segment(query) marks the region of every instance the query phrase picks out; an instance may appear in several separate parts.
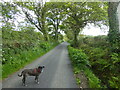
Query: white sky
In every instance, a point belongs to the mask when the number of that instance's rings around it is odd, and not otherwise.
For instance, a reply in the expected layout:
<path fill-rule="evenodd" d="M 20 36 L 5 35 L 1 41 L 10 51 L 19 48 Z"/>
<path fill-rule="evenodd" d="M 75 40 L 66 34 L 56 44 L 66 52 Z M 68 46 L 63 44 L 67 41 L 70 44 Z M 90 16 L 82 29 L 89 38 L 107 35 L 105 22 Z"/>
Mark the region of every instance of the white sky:
<path fill-rule="evenodd" d="M 97 27 L 93 26 L 95 25 L 89 24 L 89 26 L 86 26 L 81 33 L 82 34 L 95 36 L 100 35 L 107 35 L 109 30 L 110 29 L 106 26 L 103 26 L 103 28 Z"/>

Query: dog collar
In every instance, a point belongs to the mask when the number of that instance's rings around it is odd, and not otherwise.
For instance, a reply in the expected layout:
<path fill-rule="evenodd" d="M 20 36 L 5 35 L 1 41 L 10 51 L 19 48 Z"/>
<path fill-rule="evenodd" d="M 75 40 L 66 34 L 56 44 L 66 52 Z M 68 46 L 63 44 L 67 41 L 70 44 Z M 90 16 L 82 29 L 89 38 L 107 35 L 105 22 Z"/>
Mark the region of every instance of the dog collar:
<path fill-rule="evenodd" d="M 39 69 L 36 71 L 41 72 L 41 70 Z"/>

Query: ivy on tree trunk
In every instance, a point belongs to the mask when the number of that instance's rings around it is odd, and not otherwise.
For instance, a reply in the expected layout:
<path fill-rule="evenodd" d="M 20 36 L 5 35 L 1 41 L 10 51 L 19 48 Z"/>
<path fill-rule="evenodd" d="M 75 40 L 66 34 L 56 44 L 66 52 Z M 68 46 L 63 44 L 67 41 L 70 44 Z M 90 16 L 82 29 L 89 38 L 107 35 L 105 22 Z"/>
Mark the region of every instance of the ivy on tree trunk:
<path fill-rule="evenodd" d="M 117 13 L 117 8 L 119 4 L 119 2 L 109 2 L 108 5 L 108 11 L 109 25 L 109 35 L 108 33 L 109 41 L 110 43 L 112 48 L 111 49 L 111 50 L 116 52 L 117 51 L 120 49 L 120 45 L 119 47 L 120 43 L 120 38 L 119 27 L 119 23 Z"/>

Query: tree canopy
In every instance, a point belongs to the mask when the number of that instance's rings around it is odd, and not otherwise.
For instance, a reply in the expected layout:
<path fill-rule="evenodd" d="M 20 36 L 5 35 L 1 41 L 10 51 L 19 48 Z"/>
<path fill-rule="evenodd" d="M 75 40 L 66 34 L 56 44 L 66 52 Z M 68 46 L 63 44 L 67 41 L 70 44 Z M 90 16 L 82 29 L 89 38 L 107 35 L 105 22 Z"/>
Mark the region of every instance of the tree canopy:
<path fill-rule="evenodd" d="M 60 32 L 64 32 L 67 35 L 70 40 L 73 40 L 73 46 L 76 47 L 77 47 L 78 40 L 78 36 L 85 26 L 86 26 L 90 23 L 94 23 L 92 24 L 99 26 L 100 28 L 102 24 L 107 25 L 108 25 L 108 14 L 109 14 L 107 10 L 108 6 L 111 7 L 109 6 L 111 5 L 106 2 L 46 2 L 40 1 L 42 2 L 20 2 L 8 3 L 4 2 L 4 4 L 2 4 L 3 11 L 2 12 L 4 20 L 2 21 L 6 22 L 10 19 L 15 17 L 15 14 L 20 12 L 24 13 L 24 14 L 26 18 L 25 20 L 30 22 L 38 31 L 43 34 L 44 38 L 44 40 L 48 41 L 51 37 L 52 38 L 56 41 L 59 41 L 59 39 L 57 38 L 61 37 L 62 33 Z M 11 7 L 7 9 L 4 7 Z M 70 34 L 71 32 L 72 36 L 68 34 Z M 17 19 L 12 19 L 15 20 Z M 117 5 L 116 6 L 117 8 Z M 111 30 L 110 31 L 111 33 Z"/>

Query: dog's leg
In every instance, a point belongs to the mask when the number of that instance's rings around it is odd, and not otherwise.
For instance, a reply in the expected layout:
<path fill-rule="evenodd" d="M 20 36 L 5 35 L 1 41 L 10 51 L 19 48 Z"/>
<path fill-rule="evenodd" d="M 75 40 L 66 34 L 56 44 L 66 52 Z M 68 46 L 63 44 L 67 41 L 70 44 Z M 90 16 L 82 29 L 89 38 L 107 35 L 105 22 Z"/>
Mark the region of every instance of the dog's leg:
<path fill-rule="evenodd" d="M 28 86 L 25 84 L 26 79 L 26 75 L 23 75 L 23 77 L 22 81 L 24 86 Z"/>
<path fill-rule="evenodd" d="M 39 76 L 35 76 L 35 80 L 39 85 L 38 77 Z"/>

